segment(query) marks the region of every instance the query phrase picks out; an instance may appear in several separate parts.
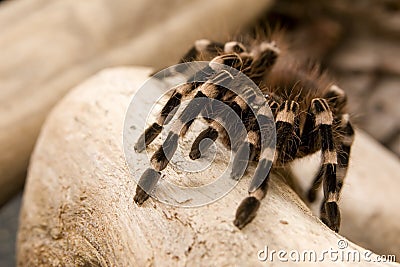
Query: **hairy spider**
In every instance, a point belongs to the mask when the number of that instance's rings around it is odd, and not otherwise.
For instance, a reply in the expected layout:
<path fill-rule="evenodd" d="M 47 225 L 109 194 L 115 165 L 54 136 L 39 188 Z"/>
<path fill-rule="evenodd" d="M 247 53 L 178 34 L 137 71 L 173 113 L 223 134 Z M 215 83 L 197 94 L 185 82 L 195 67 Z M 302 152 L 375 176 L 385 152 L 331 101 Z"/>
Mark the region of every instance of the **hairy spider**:
<path fill-rule="evenodd" d="M 334 84 L 318 68 L 297 62 L 289 52 L 280 50 L 273 41 L 249 41 L 244 43 L 233 41 L 224 44 L 207 40 L 198 40 L 180 62 L 188 62 L 198 60 L 211 60 L 209 65 L 200 72 L 209 81 L 201 83 L 189 80 L 186 84 L 177 87 L 161 111 L 156 121 L 144 131 L 134 148 L 139 152 L 145 149 L 158 135 L 184 97 L 190 94 L 194 95 L 194 99 L 202 97 L 219 100 L 230 106 L 241 118 L 247 130 L 247 138 L 237 146 L 231 145 L 222 126 L 215 121 L 209 120 L 209 127 L 198 135 L 193 144 L 189 157 L 194 160 L 200 157 L 199 144 L 204 139 L 220 140 L 235 152 L 234 162 L 258 161 L 259 163 L 249 189 L 249 196 L 242 201 L 237 210 L 234 224 L 240 229 L 247 225 L 255 216 L 261 201 L 267 194 L 270 165 L 274 168 L 285 167 L 294 160 L 314 153 L 321 150 L 321 166 L 307 195 L 309 201 L 314 202 L 319 187 L 323 183 L 324 198 L 320 210 L 320 218 L 328 227 L 337 232 L 340 226 L 340 211 L 337 203 L 348 166 L 350 150 L 355 135 L 346 110 L 346 93 Z M 232 92 L 212 83 L 218 79 L 233 79 L 219 69 L 213 63 L 224 64 L 239 70 L 245 74 L 260 87 L 274 116 L 277 137 L 275 154 L 271 157 L 260 151 L 260 130 L 254 122 L 255 114 L 251 112 L 246 102 Z M 181 133 L 173 128 L 164 142 L 154 154 L 151 159 L 152 168 L 147 169 L 139 180 L 134 201 L 140 206 L 149 196 L 146 192 L 150 192 L 160 177 L 160 173 L 168 164 L 177 147 L 178 138 L 186 133 L 193 121 L 186 122 L 181 118 Z M 180 117 L 201 115 L 205 107 L 194 105 L 192 100 L 182 113 Z M 242 149 L 245 145 L 251 149 L 246 159 Z M 254 180 L 264 176 L 262 184 L 255 186 Z M 237 171 L 234 163 L 231 177 L 237 179 Z"/>

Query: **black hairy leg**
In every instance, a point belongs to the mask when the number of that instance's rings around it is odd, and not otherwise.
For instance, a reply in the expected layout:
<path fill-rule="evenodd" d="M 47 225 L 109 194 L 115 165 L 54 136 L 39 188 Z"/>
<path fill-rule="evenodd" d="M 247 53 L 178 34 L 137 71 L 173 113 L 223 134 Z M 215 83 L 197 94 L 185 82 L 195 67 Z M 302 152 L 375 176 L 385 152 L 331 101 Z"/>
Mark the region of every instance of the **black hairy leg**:
<path fill-rule="evenodd" d="M 234 223 L 237 227 L 241 229 L 254 219 L 257 211 L 260 206 L 260 201 L 265 197 L 268 188 L 269 174 L 270 167 L 276 164 L 285 164 L 293 160 L 297 152 L 298 146 L 300 142 L 299 136 L 299 118 L 298 120 L 299 107 L 298 103 L 294 101 L 284 101 L 277 109 L 275 124 L 277 137 L 277 141 L 274 158 L 271 158 L 271 151 L 267 151 L 272 148 L 266 147 L 264 155 L 262 152 L 252 183 L 249 188 L 249 197 L 245 198 L 239 206 L 236 212 Z M 258 188 L 253 185 L 255 181 L 261 181 L 263 178 L 264 180 Z"/>
<path fill-rule="evenodd" d="M 345 105 L 346 99 L 344 91 L 334 85 L 328 91 L 324 99 L 314 99 L 309 118 L 314 127 L 313 133 L 308 133 L 310 138 L 307 143 L 310 144 L 311 138 L 316 138 L 315 134 L 319 134 L 319 138 L 313 150 L 320 148 L 322 152 L 322 165 L 314 179 L 312 185 L 307 194 L 307 198 L 311 202 L 315 201 L 317 191 L 323 182 L 324 186 L 324 199 L 321 205 L 320 212 L 321 220 L 334 231 L 338 232 L 340 227 L 340 212 L 337 204 L 347 171 L 349 162 L 350 151 L 354 138 L 354 131 L 349 119 L 349 114 L 345 113 L 341 114 Z M 302 138 L 307 140 L 307 134 L 304 134 Z M 330 106 L 337 114 L 332 113 Z"/>

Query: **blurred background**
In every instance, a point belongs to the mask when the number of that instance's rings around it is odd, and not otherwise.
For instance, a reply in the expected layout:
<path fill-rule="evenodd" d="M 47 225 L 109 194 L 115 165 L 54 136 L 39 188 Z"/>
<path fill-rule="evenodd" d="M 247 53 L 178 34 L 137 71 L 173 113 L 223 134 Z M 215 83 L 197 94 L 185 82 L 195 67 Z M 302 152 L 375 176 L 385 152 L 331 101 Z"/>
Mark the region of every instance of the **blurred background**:
<path fill-rule="evenodd" d="M 203 1 L 170 1 L 168 5 L 156 1 L 150 4 L 143 1 L 98 1 L 94 0 L 84 3 L 68 0 L 9 0 L 0 2 L 0 70 L 0 154 L 8 154 L 4 151 L 14 151 L 21 161 L 12 172 L 5 168 L 0 168 L 0 180 L 5 176 L 12 189 L 0 193 L 0 266 L 15 266 L 15 237 L 18 225 L 18 214 L 21 201 L 21 191 L 30 153 L 41 125 L 48 111 L 71 87 L 103 68 L 121 65 L 144 65 L 158 68 L 175 63 L 195 39 L 204 38 L 225 41 L 234 34 L 252 34 L 256 31 L 267 31 L 278 27 L 284 29 L 290 44 L 298 57 L 318 61 L 348 93 L 350 112 L 357 127 L 364 130 L 399 157 L 400 149 L 400 84 L 400 0 L 357 0 L 315 1 L 311 0 L 249 1 L 247 8 L 239 8 L 245 1 Z M 33 122 L 32 130 L 23 128 L 10 129 L 7 119 L 13 116 L 14 105 L 30 105 L 20 100 L 27 101 L 31 99 L 45 102 L 45 106 L 35 106 L 24 115 L 15 117 L 22 126 Z M 5 142 L 4 135 L 13 131 L 30 135 L 32 141 Z M 2 165 L 8 166 L 6 156 Z"/>

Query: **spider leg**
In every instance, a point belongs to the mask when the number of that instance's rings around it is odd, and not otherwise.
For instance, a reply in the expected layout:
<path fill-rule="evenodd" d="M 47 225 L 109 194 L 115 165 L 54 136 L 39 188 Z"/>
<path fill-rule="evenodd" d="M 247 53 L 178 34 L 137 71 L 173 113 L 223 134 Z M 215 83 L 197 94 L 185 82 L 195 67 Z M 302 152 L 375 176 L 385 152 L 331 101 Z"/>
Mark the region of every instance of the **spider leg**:
<path fill-rule="evenodd" d="M 334 119 L 334 124 L 336 129 L 339 134 L 334 138 L 338 141 L 337 154 L 337 159 L 338 161 L 336 177 L 337 176 L 337 188 L 339 192 L 340 192 L 344 179 L 346 175 L 349 163 L 349 157 L 351 148 L 354 138 L 354 130 L 349 120 L 349 114 L 341 114 L 339 119 Z M 322 183 L 323 174 L 324 174 L 322 167 L 316 176 L 313 181 L 311 187 L 308 191 L 307 196 L 308 201 L 311 203 L 315 201 L 317 192 Z"/>
<path fill-rule="evenodd" d="M 260 147 L 260 140 L 259 131 L 256 123 L 254 122 L 250 124 L 248 131 L 246 139 L 239 147 L 236 153 L 233 161 L 231 174 L 231 178 L 237 180 L 241 177 L 246 170 L 248 166 L 249 161 L 253 160 L 256 154 L 256 152 Z"/>
<path fill-rule="evenodd" d="M 218 85 L 225 81 L 228 82 L 234 78 L 231 74 L 225 71 L 221 71 L 213 76 L 210 80 L 202 84 L 194 97 L 180 115 L 177 121 L 173 126 L 166 139 L 162 145 L 158 149 L 151 158 L 151 162 L 152 168 L 147 169 L 142 175 L 139 180 L 138 187 L 141 185 L 146 185 L 140 189 L 137 188 L 134 200 L 140 206 L 149 196 L 147 192 L 153 190 L 160 176 L 160 172 L 167 166 L 170 160 L 177 149 L 179 134 L 181 135 L 186 132 L 194 120 L 209 102 L 203 100 L 210 99 L 219 99 L 226 89 Z"/>
<path fill-rule="evenodd" d="M 349 159 L 351 148 L 354 138 L 354 130 L 349 120 L 349 114 L 342 114 L 339 119 L 334 119 L 334 123 L 337 128 L 338 135 L 335 136 L 338 143 L 337 154 L 337 161 L 338 163 L 336 167 L 336 188 L 338 196 L 339 197 L 349 165 Z M 310 189 L 307 196 L 310 202 L 314 201 L 316 197 L 316 193 L 318 189 L 322 182 L 322 178 L 324 173 L 322 168 L 321 168 Z M 326 218 L 326 212 L 324 203 L 322 203 L 321 208 L 321 216 L 325 222 L 329 219 Z M 318 177 L 320 177 L 317 183 Z"/>
<path fill-rule="evenodd" d="M 256 84 L 260 84 L 266 74 L 270 72 L 276 61 L 280 53 L 279 49 L 274 42 L 263 42 L 251 51 L 251 55 L 255 58 L 250 69 L 244 70 L 244 73 L 250 77 Z"/>
<path fill-rule="evenodd" d="M 272 151 L 271 147 L 265 147 L 260 156 L 260 160 L 249 188 L 249 192 L 250 196 L 244 199 L 239 206 L 236 212 L 234 223 L 239 229 L 241 229 L 253 220 L 260 205 L 260 201 L 265 197 L 268 189 L 268 182 L 270 178 L 270 167 L 279 162 L 282 163 L 286 163 L 294 159 L 299 145 L 299 138 L 297 137 L 299 132 L 299 123 L 298 118 L 299 106 L 297 102 L 293 101 L 286 101 L 280 105 L 276 117 L 276 123 L 277 143 L 274 158 L 272 162 Z M 285 144 L 292 144 L 292 146 L 288 146 Z M 262 181 L 261 185 L 259 186 L 260 181 Z"/>
<path fill-rule="evenodd" d="M 335 146 L 335 141 L 332 130 L 333 122 L 333 116 L 328 104 L 327 100 L 321 98 L 317 98 L 312 100 L 310 111 L 313 113 L 315 120 L 315 127 L 318 131 L 321 141 L 322 161 L 322 165 L 312 188 L 316 188 L 319 183 L 323 182 L 324 194 L 324 200 L 321 206 L 321 212 L 320 216 L 322 221 L 330 228 L 335 231 L 338 232 L 340 225 L 340 211 L 337 203 L 339 196 L 337 173 L 338 157 Z"/>
<path fill-rule="evenodd" d="M 189 64 L 181 64 L 182 63 L 192 62 L 198 60 L 210 60 L 216 56 L 221 52 L 224 51 L 224 43 L 215 42 L 207 39 L 199 39 L 201 40 L 196 40 L 194 44 L 181 59 L 175 69 L 176 72 L 181 73 L 185 71 L 189 68 Z"/>
<path fill-rule="evenodd" d="M 210 60 L 216 56 L 222 51 L 224 50 L 224 43 L 215 42 L 207 39 L 200 39 L 195 41 L 193 45 L 179 61 L 179 64 L 173 68 L 166 69 L 163 73 L 163 77 L 155 77 L 157 78 L 164 79 L 173 76 L 177 73 L 183 73 L 189 68 L 189 64 L 182 64 L 185 63 L 192 62 L 198 60 Z M 153 76 L 160 71 L 158 70 L 149 76 Z"/>
<path fill-rule="evenodd" d="M 247 133 L 246 140 L 238 142 L 240 135 L 235 131 L 228 130 L 229 134 L 233 132 L 234 136 L 230 136 L 233 140 L 233 147 L 231 146 L 236 153 L 232 166 L 231 178 L 237 180 L 241 177 L 246 170 L 248 166 L 249 161 L 252 161 L 255 157 L 260 148 L 260 133 L 259 124 L 265 127 L 271 124 L 271 119 L 264 115 L 269 113 L 264 109 L 259 110 L 256 118 L 247 103 L 253 102 L 256 97 L 257 97 L 253 90 L 248 90 L 244 92 L 243 98 L 233 93 L 233 96 L 226 97 L 231 101 L 223 100 L 240 118 L 246 129 Z M 225 129 L 220 125 L 211 126 L 200 134 L 196 139 L 192 146 L 190 157 L 193 159 L 197 159 L 200 155 L 199 146 L 200 142 L 206 138 L 210 138 L 213 142 L 218 138 L 219 132 L 224 132 Z M 274 111 L 278 105 L 276 101 L 271 100 L 267 103 L 272 104 Z M 207 149 L 211 143 L 209 141 L 203 149 Z M 224 143 L 228 143 L 228 138 L 224 137 Z M 270 165 L 260 164 L 269 169 Z M 258 185 L 257 183 L 258 179 L 252 181 Z M 225 118 L 225 122 L 230 120 Z M 264 96 L 263 99 L 265 101 Z"/>
<path fill-rule="evenodd" d="M 349 114 L 343 114 L 338 122 L 338 128 L 339 136 L 336 138 L 339 140 L 338 155 L 337 178 L 338 182 L 337 183 L 338 190 L 340 193 L 343 183 L 344 179 L 346 175 L 349 164 L 349 158 L 352 144 L 354 140 L 354 130 L 349 120 Z"/>
<path fill-rule="evenodd" d="M 302 157 L 313 153 L 321 149 L 321 142 L 320 137 L 318 133 L 318 128 L 315 127 L 315 116 L 311 110 L 308 111 L 306 119 L 304 126 L 303 131 L 301 138 L 301 146 L 299 150 L 298 157 Z M 340 117 L 347 118 L 345 121 L 350 125 L 351 131 L 352 129 L 350 123 L 348 120 L 348 114 L 340 115 L 344 109 L 347 99 L 345 92 L 336 85 L 332 85 L 324 96 L 324 97 L 335 114 L 339 114 Z M 313 180 L 312 185 L 307 194 L 307 198 L 310 203 L 315 201 L 317 192 L 323 181 L 324 170 L 321 168 Z M 334 124 L 340 133 L 343 127 L 341 124 L 342 118 L 334 119 Z M 345 129 L 343 129 L 343 138 L 347 138 L 345 136 L 353 135 L 353 131 L 352 134 Z M 341 144 L 342 137 L 340 135 L 335 137 L 335 139 L 338 140 L 339 146 Z M 345 147 L 343 149 L 349 150 L 349 148 Z M 339 147 L 339 151 L 343 150 Z M 347 165 L 348 163 L 348 157 L 347 159 Z M 343 176 L 345 176 L 345 172 Z M 338 157 L 339 160 L 339 154 Z"/>
<path fill-rule="evenodd" d="M 297 156 L 300 158 L 313 153 L 321 149 L 321 142 L 319 133 L 317 126 L 316 128 L 315 116 L 310 107 L 309 111 L 307 113 L 301 137 L 301 144 Z M 321 167 L 317 174 L 314 178 L 311 186 L 307 194 L 307 198 L 310 203 L 314 202 L 316 198 L 316 194 L 322 183 L 324 171 Z"/>
<path fill-rule="evenodd" d="M 190 68 L 190 64 L 181 64 L 191 62 L 198 60 L 204 60 L 208 61 L 212 59 L 222 53 L 235 53 L 239 54 L 246 51 L 245 47 L 242 43 L 234 41 L 225 43 L 225 44 L 213 41 L 206 39 L 199 39 L 201 40 L 196 40 L 194 44 L 188 51 L 181 59 L 178 64 L 175 68 L 171 69 L 171 72 L 167 73 L 165 77 L 169 77 L 174 75 L 174 71 L 178 73 L 183 73 Z"/>
<path fill-rule="evenodd" d="M 244 227 L 254 219 L 258 210 L 260 206 L 260 202 L 265 196 L 268 188 L 269 174 L 267 177 L 262 183 L 260 187 L 243 200 L 237 209 L 234 222 L 233 221 L 234 225 L 240 229 Z"/>
<path fill-rule="evenodd" d="M 300 145 L 300 141 L 299 134 L 300 136 L 299 121 L 299 104 L 294 101 L 284 101 L 280 106 L 277 112 L 276 119 L 276 125 L 277 141 L 275 153 L 275 159 L 279 164 L 283 165 L 294 160 Z"/>
<path fill-rule="evenodd" d="M 320 209 L 320 216 L 322 221 L 334 231 L 339 231 L 340 223 L 340 212 L 337 203 L 343 183 L 348 167 L 350 151 L 354 138 L 354 131 L 349 119 L 349 114 L 343 113 L 347 98 L 345 92 L 333 84 L 324 97 L 324 99 L 317 99 L 313 100 L 305 125 L 305 130 L 303 131 L 302 142 L 311 149 L 305 153 L 312 153 L 320 149 L 322 150 L 322 165 L 318 173 L 314 179 L 313 183 L 307 194 L 307 198 L 311 203 L 315 200 L 318 188 L 324 181 L 324 200 Z M 336 131 L 334 136 L 332 132 L 332 124 Z M 331 110 L 337 115 L 333 118 Z M 337 142 L 336 150 L 334 146 Z M 309 146 L 314 143 L 313 147 Z M 310 129 L 314 126 L 314 130 Z"/>
<path fill-rule="evenodd" d="M 262 180 L 267 176 L 273 160 L 274 160 L 274 165 L 284 165 L 294 159 L 299 145 L 299 121 L 298 117 L 299 113 L 299 106 L 297 102 L 293 101 L 286 101 L 279 106 L 276 118 L 276 125 L 277 142 L 275 150 L 275 155 L 272 155 L 272 147 L 266 146 L 261 152 L 259 165 L 258 165 L 254 176 L 249 187 L 249 192 L 254 192 Z M 267 132 L 260 131 L 263 136 L 268 136 Z"/>
<path fill-rule="evenodd" d="M 225 44 L 217 42 L 212 41 L 207 39 L 200 39 L 195 41 L 194 45 L 188 51 L 181 59 L 178 63 L 183 63 L 190 62 L 202 59 L 205 60 L 210 60 L 215 57 L 222 52 L 227 53 L 241 53 L 246 51 L 244 45 L 239 42 L 234 41 L 225 43 Z M 184 66 L 186 65 L 181 65 Z"/>
<path fill-rule="evenodd" d="M 156 171 L 152 168 L 148 168 L 143 174 L 142 176 L 146 177 L 146 179 L 140 179 L 137 187 L 136 188 L 136 192 L 134 198 L 134 202 L 138 204 L 138 205 L 142 205 L 149 197 L 149 194 L 146 192 L 150 192 L 156 185 L 161 176 L 161 173 Z"/>
<path fill-rule="evenodd" d="M 341 114 L 345 113 L 344 110 L 345 107 L 347 102 L 347 97 L 345 91 L 340 88 L 336 85 L 332 85 L 326 93 L 323 98 L 327 100 L 328 103 L 331 108 L 331 111 L 335 114 Z"/>
<path fill-rule="evenodd" d="M 211 60 L 213 58 L 217 56 L 222 52 L 229 54 L 230 53 L 241 53 L 247 50 L 243 44 L 239 42 L 235 41 L 228 42 L 224 44 L 206 39 L 199 39 L 201 40 L 196 40 L 193 46 L 182 58 L 178 63 L 183 63 L 197 60 L 202 59 L 207 59 Z"/>
<path fill-rule="evenodd" d="M 201 157 L 201 151 L 206 151 L 217 138 L 218 138 L 222 139 L 222 143 L 229 149 L 231 148 L 231 145 L 229 137 L 226 131 L 222 125 L 216 121 L 212 119 L 210 126 L 199 134 L 193 143 L 190 151 L 189 156 L 192 160 L 195 160 Z M 201 142 L 206 139 L 210 139 L 210 142 Z"/>
<path fill-rule="evenodd" d="M 306 118 L 304 123 L 303 130 L 301 136 L 300 146 L 297 155 L 298 159 L 299 158 L 312 154 L 319 150 L 321 146 L 320 141 L 320 137 L 318 133 L 318 129 L 315 126 L 315 115 L 309 110 L 306 115 Z M 315 182 L 316 180 L 317 182 L 317 176 L 316 178 Z"/>
<path fill-rule="evenodd" d="M 198 60 L 200 56 L 206 54 L 212 58 L 216 56 L 221 51 L 224 49 L 224 44 L 217 42 L 211 41 L 207 39 L 199 39 L 201 40 L 196 40 L 192 48 L 188 50 L 188 51 L 182 58 L 179 62 L 179 63 L 183 63 Z"/>
<path fill-rule="evenodd" d="M 301 145 L 297 157 L 303 157 L 310 154 L 314 153 L 321 149 L 321 142 L 318 130 L 315 126 L 315 116 L 310 109 L 307 114 L 302 133 L 301 138 Z M 327 101 L 333 114 L 338 114 L 340 117 L 342 113 L 347 101 L 346 93 L 336 85 L 332 85 L 326 93 L 323 98 Z M 319 182 L 317 180 L 317 176 L 315 182 Z"/>
<path fill-rule="evenodd" d="M 181 102 L 183 97 L 187 95 L 195 89 L 197 84 L 195 83 L 188 83 L 179 86 L 174 92 L 162 109 L 155 122 L 147 128 L 143 134 L 139 138 L 137 142 L 134 147 L 135 151 L 140 152 L 144 150 L 161 132 L 163 128 L 164 124 L 168 123 L 169 118 L 173 117 L 174 113 L 176 112 L 176 108 Z"/>
<path fill-rule="evenodd" d="M 260 145 L 259 134 L 259 130 L 254 116 L 248 107 L 242 99 L 239 100 L 240 97 L 236 96 L 228 105 L 240 118 L 245 127 L 247 133 L 246 141 L 244 142 L 243 137 L 244 137 L 238 129 L 235 123 L 227 124 L 228 130 L 224 128 L 221 124 L 216 121 L 212 121 L 211 126 L 199 134 L 192 145 L 190 155 L 191 159 L 197 159 L 201 155 L 200 150 L 204 151 L 206 149 L 211 145 L 211 142 L 203 143 L 201 148 L 200 145 L 201 141 L 208 138 L 214 141 L 219 137 L 220 137 L 223 144 L 227 147 L 237 152 L 236 153 L 233 163 L 233 169 L 231 175 L 232 179 L 239 179 L 247 167 L 248 161 L 253 160 Z M 224 114 L 219 114 L 221 121 L 229 121 L 233 122 L 234 121 Z M 247 151 L 249 147 L 251 151 Z"/>
<path fill-rule="evenodd" d="M 283 148 L 279 146 L 279 139 L 284 137 L 288 132 L 285 132 L 281 126 L 282 123 L 290 123 L 293 127 L 293 132 L 290 136 L 295 137 L 298 133 L 298 103 L 291 101 L 286 101 L 281 105 L 283 108 L 278 113 L 277 111 L 280 106 L 276 101 L 271 100 L 267 102 L 272 111 L 274 118 L 264 115 L 268 113 L 264 110 L 260 109 L 261 113 L 257 114 L 257 121 L 259 124 L 260 128 L 257 128 L 259 137 L 262 136 L 268 140 L 264 140 L 264 142 L 259 154 L 259 158 L 257 167 L 250 183 L 248 191 L 251 193 L 255 192 L 263 181 L 267 179 L 275 157 L 274 165 L 278 161 L 280 153 L 276 153 L 278 151 Z M 274 153 L 274 143 L 267 139 L 272 136 L 271 126 L 276 127 L 276 131 L 278 142 L 275 147 L 275 156 Z M 289 122 L 281 120 L 286 120 L 284 114 L 293 114 L 289 116 L 294 120 Z M 295 140 L 295 147 L 298 148 L 296 137 Z M 272 124 L 273 120 L 276 120 L 276 125 Z M 296 149 L 292 150 L 296 152 Z"/>
<path fill-rule="evenodd" d="M 351 147 L 354 140 L 354 130 L 349 119 L 349 114 L 343 112 L 347 102 L 347 97 L 344 91 L 337 86 L 333 84 L 330 89 L 324 97 L 333 108 L 334 114 L 338 114 L 334 119 L 333 123 L 336 130 L 334 138 L 338 144 L 337 149 L 337 159 L 338 161 L 336 177 L 337 177 L 337 186 L 338 194 L 340 194 L 341 190 L 347 171 L 349 164 L 349 159 Z"/>

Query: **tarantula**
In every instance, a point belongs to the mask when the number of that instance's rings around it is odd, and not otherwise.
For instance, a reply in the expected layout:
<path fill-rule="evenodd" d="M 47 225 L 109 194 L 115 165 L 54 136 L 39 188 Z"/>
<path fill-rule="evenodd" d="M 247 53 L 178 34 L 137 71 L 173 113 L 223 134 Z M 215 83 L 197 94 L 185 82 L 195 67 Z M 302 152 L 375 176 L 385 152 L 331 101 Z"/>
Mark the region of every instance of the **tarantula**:
<path fill-rule="evenodd" d="M 210 60 L 209 65 L 200 72 L 209 81 L 200 83 L 190 79 L 187 83 L 177 87 L 161 111 L 156 121 L 145 130 L 134 147 L 137 152 L 144 150 L 160 133 L 168 119 L 183 99 L 190 94 L 195 96 L 182 113 L 180 118 L 188 115 L 199 116 L 206 107 L 192 104 L 193 100 L 200 97 L 220 100 L 230 106 L 238 115 L 246 126 L 247 136 L 243 144 L 235 147 L 226 138 L 226 132 L 219 123 L 208 119 L 209 127 L 198 135 L 189 154 L 192 160 L 201 157 L 199 147 L 200 141 L 208 138 L 214 141 L 219 139 L 235 152 L 234 162 L 253 161 L 259 162 L 249 189 L 249 196 L 244 199 L 237 209 L 234 224 L 240 229 L 247 225 L 255 216 L 261 201 L 267 193 L 270 167 L 285 167 L 294 160 L 314 153 L 321 150 L 321 166 L 306 196 L 311 203 L 315 200 L 317 191 L 323 182 L 324 199 L 320 209 L 320 218 L 328 227 L 337 232 L 340 226 L 340 211 L 337 203 L 348 167 L 350 150 L 353 141 L 354 133 L 346 108 L 346 93 L 330 81 L 326 74 L 322 73 L 317 67 L 297 62 L 289 52 L 279 49 L 274 41 L 249 41 L 245 43 L 233 41 L 224 44 L 207 40 L 198 40 L 182 59 L 180 63 L 201 60 Z M 272 157 L 260 150 L 260 129 L 254 121 L 256 114 L 252 113 L 245 101 L 230 91 L 213 83 L 217 79 L 233 79 L 220 71 L 214 63 L 225 64 L 242 72 L 260 87 L 273 114 L 277 136 L 275 152 Z M 152 168 L 147 169 L 139 180 L 134 201 L 140 206 L 149 196 L 146 192 L 150 192 L 160 177 L 160 173 L 168 164 L 177 147 L 178 138 L 186 133 L 193 121 L 185 121 L 181 119 L 181 132 L 172 129 L 163 144 L 153 155 L 151 159 Z M 242 148 L 245 144 L 250 150 L 247 158 L 243 158 Z M 263 176 L 263 182 L 255 187 L 254 179 L 259 179 Z M 233 165 L 232 178 L 237 179 L 237 171 Z"/>

